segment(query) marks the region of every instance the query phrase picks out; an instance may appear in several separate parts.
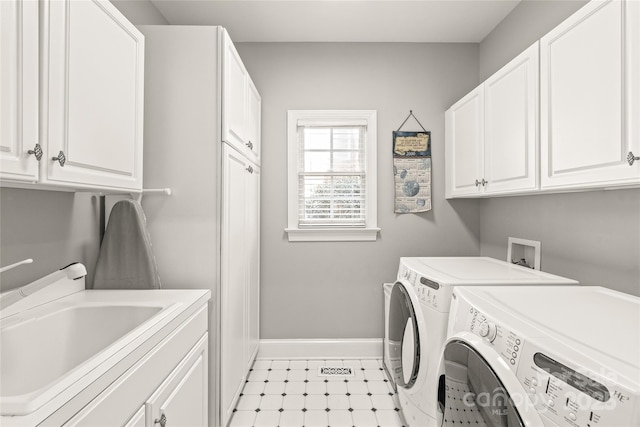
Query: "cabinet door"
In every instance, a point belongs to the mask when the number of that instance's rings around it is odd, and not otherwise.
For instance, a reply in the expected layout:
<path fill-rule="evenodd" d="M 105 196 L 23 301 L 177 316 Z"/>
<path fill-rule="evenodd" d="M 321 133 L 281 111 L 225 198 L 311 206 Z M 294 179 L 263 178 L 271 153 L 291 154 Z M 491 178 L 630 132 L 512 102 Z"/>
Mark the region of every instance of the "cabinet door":
<path fill-rule="evenodd" d="M 145 405 L 146 427 L 156 427 L 162 424 L 163 416 L 167 426 L 192 427 L 208 426 L 208 341 L 205 339 L 200 342 L 178 366 L 149 399 Z"/>
<path fill-rule="evenodd" d="M 249 158 L 257 164 L 260 165 L 261 139 L 261 97 L 251 79 L 247 76 L 248 82 L 248 96 L 247 119 L 248 139 L 247 146 L 249 149 Z"/>
<path fill-rule="evenodd" d="M 246 362 L 246 287 L 248 262 L 247 251 L 247 212 L 246 208 L 248 175 L 248 162 L 238 151 L 223 142 L 222 199 L 221 250 L 221 403 L 221 415 L 224 426 L 229 419 L 243 385 L 247 371 Z"/>
<path fill-rule="evenodd" d="M 485 109 L 484 168 L 485 194 L 502 193 L 536 189 L 538 185 L 537 181 L 538 115 L 538 68 L 539 48 L 537 42 L 484 82 Z"/>
<path fill-rule="evenodd" d="M 38 180 L 38 161 L 35 156 L 28 153 L 39 143 L 38 128 L 38 80 L 39 76 L 38 63 L 38 2 L 34 0 L 2 0 L 0 4 L 0 26 L 2 33 L 0 40 L 0 179 L 7 179 L 34 182 Z"/>
<path fill-rule="evenodd" d="M 49 20 L 48 81 L 47 174 L 45 181 L 55 185 L 94 188 L 142 189 L 142 141 L 143 121 L 144 37 L 112 4 L 105 0 L 61 0 L 49 2 Z M 65 159 L 64 165 L 51 157 L 59 158 L 62 152 Z"/>
<path fill-rule="evenodd" d="M 125 427 L 146 427 L 145 408 L 143 405 L 136 413 L 125 425 Z"/>
<path fill-rule="evenodd" d="M 248 176 L 249 180 L 247 195 L 247 258 L 248 260 L 247 299 L 247 369 L 250 368 L 256 355 L 259 343 L 260 305 L 260 168 L 253 164 L 252 171 Z"/>
<path fill-rule="evenodd" d="M 483 86 L 481 85 L 468 94 L 445 112 L 446 130 L 446 197 L 477 195 L 482 192 L 482 185 L 477 185 L 483 178 L 483 159 L 484 119 L 483 115 L 484 101 Z"/>
<path fill-rule="evenodd" d="M 594 187 L 640 182 L 640 161 L 630 165 L 626 159 L 630 151 L 640 156 L 639 119 L 638 105 L 640 72 L 638 65 L 639 33 L 638 1 L 609 0 L 589 3 L 541 39 L 541 185 L 542 189 Z"/>
<path fill-rule="evenodd" d="M 223 55 L 222 59 L 223 63 L 222 86 L 222 139 L 234 146 L 239 150 L 246 153 L 249 148 L 245 145 L 248 143 L 247 118 L 247 73 L 243 64 L 227 32 L 223 31 Z"/>

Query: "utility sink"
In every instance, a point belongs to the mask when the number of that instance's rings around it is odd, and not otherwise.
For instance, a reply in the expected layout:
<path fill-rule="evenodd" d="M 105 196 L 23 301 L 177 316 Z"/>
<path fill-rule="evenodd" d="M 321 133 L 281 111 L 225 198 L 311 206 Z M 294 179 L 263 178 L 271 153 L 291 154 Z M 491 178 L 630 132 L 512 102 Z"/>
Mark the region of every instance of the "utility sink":
<path fill-rule="evenodd" d="M 0 379 L 2 377 L 1 398 L 32 393 L 55 381 L 82 364 L 162 310 L 162 307 L 151 307 L 127 305 L 96 305 L 64 308 L 35 318 L 27 318 L 2 328 L 0 335 Z"/>
<path fill-rule="evenodd" d="M 61 398 L 61 394 L 71 394 L 83 389 L 96 380 L 165 326 L 173 317 L 180 306 L 179 297 L 168 291 L 86 291 L 82 290 L 62 298 L 9 314 L 3 312 L 0 322 L 0 416 L 28 415 Z"/>

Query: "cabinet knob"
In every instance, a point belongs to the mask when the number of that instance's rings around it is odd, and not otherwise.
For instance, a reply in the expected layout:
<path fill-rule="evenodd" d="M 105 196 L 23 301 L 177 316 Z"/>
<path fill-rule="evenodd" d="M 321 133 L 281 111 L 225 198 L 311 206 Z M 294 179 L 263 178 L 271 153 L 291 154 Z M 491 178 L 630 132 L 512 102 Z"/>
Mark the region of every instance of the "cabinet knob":
<path fill-rule="evenodd" d="M 156 424 L 160 424 L 161 427 L 165 427 L 167 422 L 167 418 L 165 414 L 163 413 L 162 413 L 159 419 L 154 420 L 154 425 Z"/>
<path fill-rule="evenodd" d="M 489 182 L 487 181 L 483 178 L 481 182 L 482 187 L 483 186 L 487 186 L 485 185 Z"/>
<path fill-rule="evenodd" d="M 250 149 L 253 149 L 253 143 L 250 141 L 249 140 L 247 144 L 246 142 L 246 146 Z"/>
<path fill-rule="evenodd" d="M 480 186 L 481 182 L 480 181 L 476 179 L 475 181 L 475 185 L 476 187 Z"/>
<path fill-rule="evenodd" d="M 64 167 L 64 165 L 66 162 L 66 157 L 63 151 L 60 151 L 57 157 L 52 157 L 51 160 L 54 161 L 58 161 L 61 167 Z"/>
<path fill-rule="evenodd" d="M 632 166 L 635 161 L 640 161 L 640 157 L 638 156 L 634 156 L 633 152 L 630 151 L 627 156 L 627 161 L 630 166 Z"/>
<path fill-rule="evenodd" d="M 253 173 L 253 169 L 252 166 L 248 166 L 246 169 L 249 173 Z"/>
<path fill-rule="evenodd" d="M 34 148 L 35 149 L 29 150 L 26 152 L 31 155 L 35 155 L 35 158 L 38 160 L 36 161 L 40 161 L 43 155 L 43 151 L 40 145 L 37 142 Z"/>

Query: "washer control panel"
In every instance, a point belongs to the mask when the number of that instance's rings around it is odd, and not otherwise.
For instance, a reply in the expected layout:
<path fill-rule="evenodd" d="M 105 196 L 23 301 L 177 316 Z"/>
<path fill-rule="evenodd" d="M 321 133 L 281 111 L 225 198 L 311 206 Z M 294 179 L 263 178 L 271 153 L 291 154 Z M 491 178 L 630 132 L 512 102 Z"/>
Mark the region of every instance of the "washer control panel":
<path fill-rule="evenodd" d="M 514 331 L 507 328 L 503 325 L 497 323 L 479 310 L 473 307 L 468 308 L 464 330 L 471 332 L 481 337 L 492 346 L 495 350 L 509 366 L 515 373 L 521 358 L 520 356 L 524 343 L 524 339 Z"/>
<path fill-rule="evenodd" d="M 573 427 L 617 427 L 640 426 L 640 395 L 637 388 L 626 387 L 616 380 L 620 375 L 610 371 L 604 363 L 598 364 L 594 357 L 580 357 L 579 353 L 554 339 L 536 333 L 525 339 L 522 334 L 497 322 L 486 314 L 456 296 L 451 311 L 457 315 L 452 321 L 455 331 L 468 331 L 477 335 L 494 348 L 515 374 L 522 387 L 522 394 L 518 396 L 518 391 L 510 391 L 512 400 L 525 410 L 534 410 L 558 426 Z M 588 361 L 589 368 L 578 365 L 577 360 Z"/>
<path fill-rule="evenodd" d="M 557 349 L 551 352 L 552 346 L 540 346 L 530 340 L 523 350 L 522 357 L 523 362 L 517 373 L 518 379 L 523 386 L 538 412 L 559 426 L 576 427 L 590 427 L 635 426 L 640 425 L 640 400 L 637 394 L 615 382 L 616 373 L 608 372 L 606 366 L 601 366 L 598 374 L 592 369 L 576 366 L 575 362 L 559 357 Z"/>

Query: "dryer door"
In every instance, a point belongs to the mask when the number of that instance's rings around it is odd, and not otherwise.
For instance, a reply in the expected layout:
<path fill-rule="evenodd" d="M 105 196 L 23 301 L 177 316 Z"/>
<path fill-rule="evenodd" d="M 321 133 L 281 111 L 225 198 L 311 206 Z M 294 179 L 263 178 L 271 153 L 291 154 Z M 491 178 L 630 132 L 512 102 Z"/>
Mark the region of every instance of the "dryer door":
<path fill-rule="evenodd" d="M 458 426 L 462 424 L 480 425 L 490 427 L 522 427 L 526 425 L 508 392 L 494 370 L 478 351 L 464 341 L 453 340 L 447 343 L 443 354 L 444 372 L 444 390 L 440 390 L 439 401 L 443 415 L 442 426 Z"/>
<path fill-rule="evenodd" d="M 396 384 L 401 387 L 410 388 L 415 384 L 418 374 L 420 363 L 420 345 L 419 320 L 416 316 L 416 311 L 411 294 L 413 290 L 404 286 L 402 282 L 396 282 L 393 287 L 390 298 L 388 331 L 389 337 L 389 360 L 391 367 L 391 374 Z"/>

